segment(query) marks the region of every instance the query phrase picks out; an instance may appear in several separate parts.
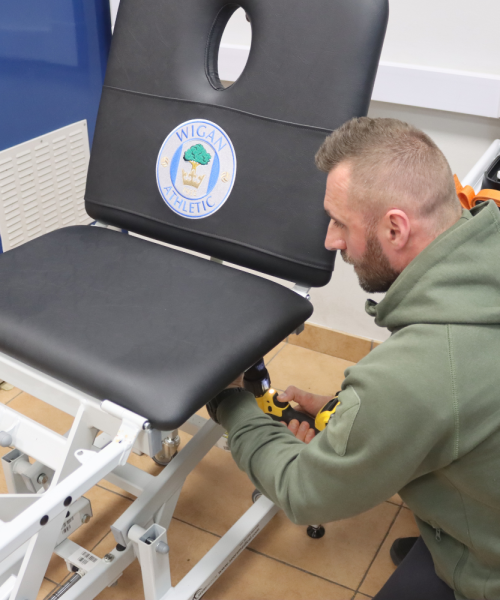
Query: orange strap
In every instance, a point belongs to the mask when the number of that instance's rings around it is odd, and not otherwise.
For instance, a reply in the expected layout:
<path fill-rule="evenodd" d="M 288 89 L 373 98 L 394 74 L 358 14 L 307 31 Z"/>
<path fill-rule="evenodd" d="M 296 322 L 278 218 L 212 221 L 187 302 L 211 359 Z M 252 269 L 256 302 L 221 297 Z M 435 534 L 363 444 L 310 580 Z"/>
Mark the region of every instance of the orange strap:
<path fill-rule="evenodd" d="M 476 205 L 478 201 L 484 201 L 493 200 L 500 209 L 500 191 L 496 190 L 490 190 L 486 189 L 482 190 L 476 195 L 473 188 L 468 185 L 463 187 L 456 174 L 454 178 L 457 195 L 463 208 L 470 209 Z"/>

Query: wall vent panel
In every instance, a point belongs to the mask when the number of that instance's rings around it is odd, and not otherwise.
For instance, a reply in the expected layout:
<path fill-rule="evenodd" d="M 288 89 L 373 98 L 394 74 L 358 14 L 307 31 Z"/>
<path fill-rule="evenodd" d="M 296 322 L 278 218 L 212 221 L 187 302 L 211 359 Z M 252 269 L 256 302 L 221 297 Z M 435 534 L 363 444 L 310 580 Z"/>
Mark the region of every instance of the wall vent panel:
<path fill-rule="evenodd" d="M 92 220 L 85 211 L 84 202 L 84 194 L 89 158 L 89 145 L 86 121 L 81 121 L 0 152 L 0 233 L 3 251 L 9 250 L 41 235 L 62 227 L 71 225 L 90 224 Z"/>

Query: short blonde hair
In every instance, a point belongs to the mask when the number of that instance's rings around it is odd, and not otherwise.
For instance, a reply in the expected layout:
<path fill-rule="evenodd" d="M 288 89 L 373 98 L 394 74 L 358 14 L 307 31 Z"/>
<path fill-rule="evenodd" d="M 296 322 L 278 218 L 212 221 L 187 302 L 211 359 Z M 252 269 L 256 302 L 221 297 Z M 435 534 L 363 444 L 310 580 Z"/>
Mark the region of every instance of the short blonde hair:
<path fill-rule="evenodd" d="M 341 163 L 348 163 L 351 167 L 349 198 L 360 207 L 369 222 L 377 222 L 389 208 L 399 208 L 412 212 L 416 217 L 427 218 L 441 231 L 460 210 L 460 204 L 456 194 L 453 176 L 445 156 L 428 135 L 410 124 L 394 119 L 361 117 L 350 120 L 326 138 L 316 155 L 316 164 L 320 170 L 328 173 Z"/>

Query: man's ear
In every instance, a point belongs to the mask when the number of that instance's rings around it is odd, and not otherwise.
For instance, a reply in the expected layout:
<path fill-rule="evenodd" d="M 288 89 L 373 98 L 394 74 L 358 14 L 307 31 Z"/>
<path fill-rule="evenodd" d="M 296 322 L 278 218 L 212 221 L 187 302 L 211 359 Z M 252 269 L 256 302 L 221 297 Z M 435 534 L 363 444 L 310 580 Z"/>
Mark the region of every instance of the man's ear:
<path fill-rule="evenodd" d="M 409 217 L 405 212 L 399 209 L 390 209 L 381 220 L 381 230 L 379 230 L 383 241 L 383 245 L 386 245 L 395 251 L 401 251 L 407 246 L 411 232 L 411 226 Z"/>

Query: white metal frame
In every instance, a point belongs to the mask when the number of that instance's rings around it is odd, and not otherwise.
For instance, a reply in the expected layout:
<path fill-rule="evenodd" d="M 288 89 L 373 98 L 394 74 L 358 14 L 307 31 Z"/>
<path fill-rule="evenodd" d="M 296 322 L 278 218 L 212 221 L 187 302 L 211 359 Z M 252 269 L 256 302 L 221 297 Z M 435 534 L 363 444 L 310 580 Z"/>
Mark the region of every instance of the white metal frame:
<path fill-rule="evenodd" d="M 167 532 L 182 486 L 187 476 L 214 445 L 225 444 L 222 427 L 195 414 L 181 429 L 195 436 L 156 478 L 126 462 L 132 450 L 155 456 L 161 441 L 144 418 L 107 401 L 102 402 L 0 352 L 0 377 L 76 418 L 66 437 L 58 434 L 4 405 L 0 405 L 0 432 L 7 432 L 11 444 L 21 454 L 36 458 L 39 472 L 43 470 L 52 473 L 50 484 L 31 493 L 17 493 L 15 477 L 10 478 L 9 493 L 0 496 L 0 600 L 35 600 L 52 553 L 58 554 L 77 575 L 72 578 L 64 595 L 65 600 L 90 600 L 115 582 L 136 557 L 140 560 L 146 600 L 186 600 L 200 597 L 205 592 L 276 513 L 279 508 L 262 496 L 175 587 L 171 586 Z M 106 479 L 138 497 L 111 527 L 118 547 L 102 560 L 66 538 L 75 529 L 64 525 L 88 510 L 84 494 L 101 479 Z"/>

